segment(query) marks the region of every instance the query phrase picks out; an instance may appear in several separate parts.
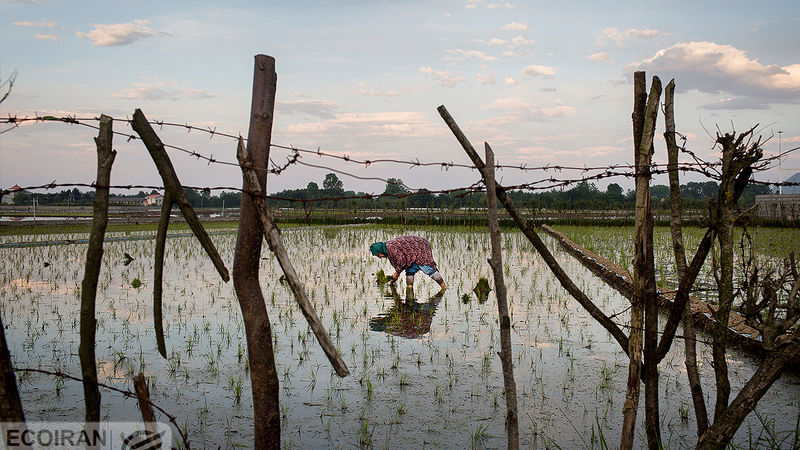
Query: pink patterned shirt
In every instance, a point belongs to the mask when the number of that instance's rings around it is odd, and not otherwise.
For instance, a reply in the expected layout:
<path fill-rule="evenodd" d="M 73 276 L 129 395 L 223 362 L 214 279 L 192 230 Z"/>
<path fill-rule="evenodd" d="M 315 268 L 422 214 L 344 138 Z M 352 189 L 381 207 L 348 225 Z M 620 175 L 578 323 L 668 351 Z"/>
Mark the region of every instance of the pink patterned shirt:
<path fill-rule="evenodd" d="M 389 262 L 398 272 L 406 269 L 414 263 L 421 265 L 426 265 L 438 270 L 435 262 L 433 258 L 430 243 L 424 238 L 412 236 L 402 236 L 386 242 Z"/>

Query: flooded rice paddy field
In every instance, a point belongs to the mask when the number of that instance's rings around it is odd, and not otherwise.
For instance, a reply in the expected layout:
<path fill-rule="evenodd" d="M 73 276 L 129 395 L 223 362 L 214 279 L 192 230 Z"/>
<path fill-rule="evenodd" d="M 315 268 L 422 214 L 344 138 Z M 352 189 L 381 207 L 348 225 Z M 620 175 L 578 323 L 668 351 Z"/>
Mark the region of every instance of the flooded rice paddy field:
<path fill-rule="evenodd" d="M 280 283 L 281 269 L 264 246 L 260 277 L 273 329 L 280 389 L 282 436 L 284 447 L 470 448 L 505 448 L 504 405 L 496 301 L 493 294 L 482 304 L 471 291 L 480 276 L 493 280 L 487 261 L 489 246 L 486 231 L 347 227 L 284 231 L 286 246 L 320 316 L 352 373 L 343 380 L 335 376 L 286 285 Z M 168 360 L 158 356 L 152 322 L 153 240 L 107 242 L 98 295 L 97 353 L 100 382 L 132 390 L 132 377 L 143 371 L 148 378 L 153 401 L 176 416 L 195 448 L 252 444 L 252 406 L 243 324 L 232 284 L 222 282 L 195 238 L 181 237 L 166 241 L 164 304 Z M 512 342 L 519 406 L 521 443 L 525 447 L 590 447 L 619 441 L 628 362 L 616 343 L 560 286 L 520 232 L 503 233 L 505 274 L 512 316 Z M 86 244 L 0 249 L 0 293 L 6 334 L 16 367 L 58 370 L 79 376 L 78 343 L 80 290 Z M 412 294 L 400 283 L 397 293 L 374 282 L 377 269 L 392 273 L 388 262 L 369 256 L 368 244 L 403 234 L 415 234 L 428 238 L 449 289 L 439 296 L 437 284 L 419 272 Z M 791 443 L 800 418 L 800 379 L 787 374 L 775 384 L 741 428 L 734 443 L 739 447 Z M 662 435 L 670 448 L 693 446 L 696 441 L 694 419 L 683 363 L 682 343 L 678 340 L 660 368 Z M 29 420 L 81 421 L 84 413 L 81 383 L 30 373 L 18 374 L 25 415 Z M 621 324 L 627 324 L 627 301 L 544 237 L 578 285 Z M 103 389 L 103 418 L 114 421 L 140 420 L 135 401 Z M 728 359 L 735 393 L 757 367 L 752 359 L 732 351 Z M 699 356 L 706 397 L 714 398 L 710 348 L 700 345 Z M 228 266 L 232 267 L 235 233 L 211 236 Z M 645 443 L 643 426 L 638 426 L 637 447 Z M 124 252 L 135 258 L 125 267 Z"/>
<path fill-rule="evenodd" d="M 633 247 L 632 237 L 635 229 L 631 226 L 556 226 L 558 230 L 565 233 L 576 243 L 616 263 L 632 273 Z M 760 263 L 774 266 L 793 253 L 800 256 L 800 230 L 791 228 L 751 227 L 748 231 L 755 244 L 757 257 Z M 658 286 L 665 289 L 676 289 L 675 267 L 670 230 L 668 226 L 656 226 L 654 230 L 654 246 L 656 278 Z M 712 269 L 712 260 L 709 255 L 695 285 L 695 296 L 711 303 L 716 303 L 716 294 Z M 683 231 L 687 260 L 691 260 L 706 230 L 699 227 L 685 227 Z M 740 246 L 742 234 L 740 228 L 735 231 L 734 257 L 737 268 L 742 256 L 742 250 Z M 734 277 L 739 272 L 735 268 Z"/>

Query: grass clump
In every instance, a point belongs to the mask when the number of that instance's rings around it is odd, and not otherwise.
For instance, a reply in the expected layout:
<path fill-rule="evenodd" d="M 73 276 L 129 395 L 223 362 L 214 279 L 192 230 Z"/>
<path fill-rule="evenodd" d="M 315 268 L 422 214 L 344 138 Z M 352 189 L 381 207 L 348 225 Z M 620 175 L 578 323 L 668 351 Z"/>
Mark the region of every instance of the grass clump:
<path fill-rule="evenodd" d="M 477 283 L 473 289 L 473 291 L 477 297 L 480 303 L 484 303 L 488 298 L 489 293 L 491 290 L 488 280 L 484 277 L 480 277 Z"/>

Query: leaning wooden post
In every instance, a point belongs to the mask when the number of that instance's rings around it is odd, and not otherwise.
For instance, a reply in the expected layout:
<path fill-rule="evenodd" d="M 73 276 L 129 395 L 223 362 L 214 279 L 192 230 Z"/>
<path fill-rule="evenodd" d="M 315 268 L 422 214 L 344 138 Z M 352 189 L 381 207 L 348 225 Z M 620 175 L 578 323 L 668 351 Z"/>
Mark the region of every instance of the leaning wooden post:
<path fill-rule="evenodd" d="M 104 237 L 108 219 L 108 202 L 111 170 L 116 154 L 112 147 L 113 130 L 111 117 L 101 115 L 99 136 L 95 139 L 97 150 L 97 177 L 95 185 L 96 192 L 93 205 L 93 218 L 86 259 L 84 276 L 81 287 L 80 330 L 80 343 L 78 351 L 82 371 L 85 405 L 85 419 L 87 427 L 100 421 L 100 412 L 101 396 L 97 382 L 97 372 L 95 350 L 96 324 L 95 309 L 97 288 L 102 259 Z"/>
<path fill-rule="evenodd" d="M 153 288 L 154 298 L 154 322 L 156 338 L 158 350 L 162 357 L 167 358 L 166 346 L 163 329 L 163 315 L 162 308 L 163 286 L 163 269 L 164 257 L 168 228 L 170 220 L 170 215 L 174 201 L 171 192 L 165 192 L 162 202 L 161 213 L 157 232 L 155 249 L 154 254 L 155 259 L 154 272 L 154 284 Z"/>
<path fill-rule="evenodd" d="M 337 374 L 341 377 L 349 375 L 347 367 L 318 317 L 292 264 L 287 251 L 280 236 L 280 232 L 275 224 L 266 201 L 258 183 L 257 175 L 250 158 L 247 155 L 243 140 L 240 136 L 237 151 L 237 158 L 243 172 L 245 190 L 252 198 L 256 206 L 264 235 L 270 249 L 276 257 L 282 270 L 286 277 L 297 303 Z"/>
<path fill-rule="evenodd" d="M 139 373 L 134 379 L 134 386 L 141 414 L 146 431 L 151 435 L 157 433 L 157 424 L 154 410 L 150 400 L 149 389 L 143 373 Z"/>
<path fill-rule="evenodd" d="M 652 235 L 653 220 L 650 204 L 650 167 L 652 155 L 652 144 L 661 90 L 661 84 L 658 77 L 653 77 L 650 94 L 644 110 L 640 110 L 642 104 L 637 101 L 645 88 L 645 76 L 643 72 L 637 72 L 634 79 L 635 101 L 633 117 L 634 125 L 634 138 L 640 137 L 639 141 L 635 142 L 636 206 L 634 243 L 635 248 L 634 261 L 634 295 L 631 302 L 630 332 L 628 353 L 629 363 L 626 397 L 623 407 L 623 426 L 619 448 L 628 449 L 632 448 L 636 418 L 640 394 L 640 381 L 642 377 L 642 348 L 645 347 L 645 354 L 649 356 L 645 358 L 646 408 L 646 427 L 648 442 L 651 447 L 658 442 L 657 392 L 652 392 L 657 386 L 656 354 L 657 340 L 657 306 L 655 292 Z M 636 127 L 641 125 L 641 132 L 637 133 Z"/>
<path fill-rule="evenodd" d="M 173 204 L 177 204 L 188 225 L 212 261 L 222 279 L 226 282 L 230 279 L 228 271 L 213 243 L 193 209 L 161 141 L 140 109 L 136 109 L 131 122 L 132 127 L 140 136 L 156 166 L 164 184 L 165 190 L 157 239 L 155 257 L 154 324 L 159 352 L 166 359 L 166 349 L 163 335 L 162 312 L 162 289 L 163 259 L 165 242 L 171 208 Z"/>
<path fill-rule="evenodd" d="M 18 431 L 20 434 L 27 430 L 24 413 L 18 391 L 15 374 L 13 368 L 5 336 L 5 328 L 2 321 L 2 317 L 0 315 L 0 430 L 4 435 L 11 430 Z"/>
<path fill-rule="evenodd" d="M 617 324 L 593 303 L 583 291 L 575 284 L 564 270 L 539 236 L 518 210 L 513 202 L 506 194 L 505 188 L 495 182 L 497 199 L 502 203 L 508 213 L 539 254 L 565 290 L 596 320 L 608 331 L 626 353 L 628 349 L 628 338 Z M 440 105 L 437 109 L 443 119 L 472 161 L 476 168 L 482 170 L 485 165 L 465 135 L 444 106 Z M 446 217 L 443 211 L 443 221 Z"/>
<path fill-rule="evenodd" d="M 668 156 L 668 165 L 670 192 L 671 217 L 670 226 L 673 244 L 673 252 L 676 265 L 677 279 L 682 282 L 687 276 L 687 265 L 682 232 L 682 203 L 680 189 L 678 159 L 679 149 L 676 142 L 676 136 L 674 114 L 674 95 L 675 83 L 673 78 L 665 88 L 665 131 L 664 135 Z M 696 346 L 696 335 L 692 313 L 691 302 L 686 302 L 683 318 L 683 326 L 685 338 L 685 365 L 694 407 L 697 426 L 698 438 L 708 429 L 708 415 L 697 365 Z"/>
<path fill-rule="evenodd" d="M 262 241 L 262 227 L 254 198 L 244 194 L 241 199 L 239 225 L 233 267 L 233 283 L 242 313 L 246 334 L 254 412 L 254 448 L 280 448 L 280 427 L 279 386 L 273 352 L 271 327 L 259 281 L 259 270 Z M 277 78 L 274 58 L 264 55 L 256 55 L 255 60 L 251 109 L 247 145 L 247 153 L 257 171 L 258 185 L 266 193 L 266 173 L 270 145 Z"/>
<path fill-rule="evenodd" d="M 518 416 L 516 389 L 513 371 L 513 361 L 510 331 L 510 320 L 504 280 L 501 249 L 500 233 L 497 212 L 497 202 L 495 184 L 495 173 L 494 154 L 488 143 L 485 143 L 485 160 L 486 164 L 482 172 L 487 190 L 488 218 L 492 251 L 491 257 L 488 261 L 493 271 L 500 326 L 500 332 L 501 350 L 500 355 L 502 364 L 507 411 L 506 416 L 508 449 L 519 449 Z"/>

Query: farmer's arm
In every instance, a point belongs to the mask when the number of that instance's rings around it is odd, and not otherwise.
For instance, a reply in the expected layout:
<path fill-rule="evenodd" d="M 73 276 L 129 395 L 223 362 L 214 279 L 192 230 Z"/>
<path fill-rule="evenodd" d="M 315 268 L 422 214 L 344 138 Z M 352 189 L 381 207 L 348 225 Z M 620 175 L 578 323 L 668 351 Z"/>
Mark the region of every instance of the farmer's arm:
<path fill-rule="evenodd" d="M 399 276 L 401 272 L 397 270 L 396 270 L 394 274 L 393 274 L 391 278 L 391 282 L 392 284 L 396 282 L 399 277 Z"/>

